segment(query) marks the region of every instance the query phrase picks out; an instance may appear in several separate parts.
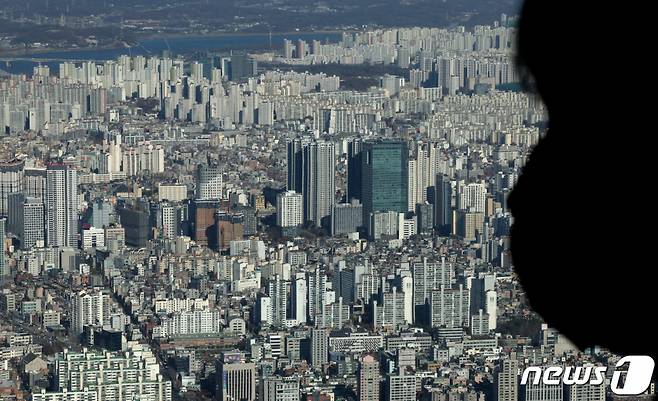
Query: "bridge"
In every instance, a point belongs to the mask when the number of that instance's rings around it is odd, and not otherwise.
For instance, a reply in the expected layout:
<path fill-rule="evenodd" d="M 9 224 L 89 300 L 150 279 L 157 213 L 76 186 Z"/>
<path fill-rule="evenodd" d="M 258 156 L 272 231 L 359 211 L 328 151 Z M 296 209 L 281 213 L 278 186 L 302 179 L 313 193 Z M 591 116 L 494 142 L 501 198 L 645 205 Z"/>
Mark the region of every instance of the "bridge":
<path fill-rule="evenodd" d="M 24 61 L 38 63 L 66 62 L 78 63 L 87 62 L 92 62 L 101 63 L 109 60 L 83 59 L 54 58 L 48 58 L 32 57 L 28 56 L 22 57 L 18 56 L 2 57 L 0 55 L 0 63 L 5 65 L 9 65 L 13 62 L 20 61 Z"/>

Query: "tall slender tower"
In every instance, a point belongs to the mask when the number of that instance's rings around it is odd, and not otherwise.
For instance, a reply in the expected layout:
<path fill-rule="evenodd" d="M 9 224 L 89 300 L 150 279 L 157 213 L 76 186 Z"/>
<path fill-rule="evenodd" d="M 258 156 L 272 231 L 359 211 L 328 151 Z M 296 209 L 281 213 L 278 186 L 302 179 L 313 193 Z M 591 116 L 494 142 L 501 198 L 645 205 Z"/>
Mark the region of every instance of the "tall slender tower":
<path fill-rule="evenodd" d="M 318 315 L 323 315 L 325 304 L 326 286 L 327 278 L 323 269 L 316 267 L 315 271 L 308 274 L 308 314 L 311 322 L 315 322 Z"/>
<path fill-rule="evenodd" d="M 379 363 L 372 355 L 366 355 L 361 359 L 359 368 L 358 389 L 358 401 L 379 401 L 380 397 L 380 380 Z"/>
<path fill-rule="evenodd" d="M 78 216 L 78 208 L 77 187 L 78 183 L 76 171 L 60 164 L 53 164 L 48 167 L 46 174 L 46 237 L 47 245 L 53 247 L 77 247 Z"/>
<path fill-rule="evenodd" d="M 268 294 L 271 300 L 272 305 L 273 317 L 272 325 L 280 326 L 284 326 L 286 320 L 287 298 L 287 283 L 277 274 L 268 282 Z"/>
<path fill-rule="evenodd" d="M 348 175 L 347 196 L 347 201 L 354 199 L 362 200 L 362 160 L 361 160 L 364 143 L 361 139 L 356 138 L 348 143 L 348 152 L 347 171 Z"/>
<path fill-rule="evenodd" d="M 9 194 L 23 191 L 23 185 L 24 161 L 20 160 L 13 160 L 8 162 L 4 162 L 0 161 L 0 215 L 5 215 L 9 212 L 8 203 L 8 198 Z"/>
<path fill-rule="evenodd" d="M 24 249 L 29 249 L 44 240 L 44 206 L 41 198 L 26 197 L 20 209 L 21 233 L 21 247 Z"/>
<path fill-rule="evenodd" d="M 304 199 L 304 203 L 305 220 L 314 222 L 318 227 L 328 223 L 326 219 L 330 218 L 332 206 L 334 205 L 335 195 L 335 152 L 333 143 L 325 141 L 315 141 L 304 148 L 303 157 L 303 162 L 305 170 L 302 192 Z"/>
<path fill-rule="evenodd" d="M 293 288 L 291 296 L 292 300 L 291 304 L 292 314 L 292 318 L 301 323 L 306 323 L 307 319 L 307 312 L 308 306 L 307 302 L 308 294 L 308 288 L 305 273 L 303 272 L 295 273 L 295 277 L 293 283 Z"/>
<path fill-rule="evenodd" d="M 287 183 L 287 189 L 303 194 L 304 221 L 312 221 L 316 226 L 329 225 L 332 207 L 335 202 L 335 147 L 332 142 L 324 141 L 311 141 L 304 139 L 296 139 L 288 142 L 287 153 L 288 168 Z"/>
<path fill-rule="evenodd" d="M 4 217 L 0 217 L 0 280 L 9 275 L 9 269 L 7 269 L 5 257 L 5 245 L 4 247 L 5 238 L 6 220 Z"/>
<path fill-rule="evenodd" d="M 287 146 L 287 189 L 290 191 L 294 191 L 298 193 L 302 193 L 302 179 L 303 175 L 302 160 L 302 149 L 308 143 L 298 139 L 288 141 Z"/>
<path fill-rule="evenodd" d="M 436 178 L 434 195 L 435 195 L 434 203 L 435 221 L 435 225 L 440 235 L 446 235 L 450 233 L 452 228 L 452 189 L 449 177 L 445 175 L 437 175 Z"/>
<path fill-rule="evenodd" d="M 328 345 L 329 334 L 327 329 L 321 328 L 315 328 L 311 330 L 311 365 L 316 368 L 320 368 L 328 362 L 328 358 L 329 354 Z"/>

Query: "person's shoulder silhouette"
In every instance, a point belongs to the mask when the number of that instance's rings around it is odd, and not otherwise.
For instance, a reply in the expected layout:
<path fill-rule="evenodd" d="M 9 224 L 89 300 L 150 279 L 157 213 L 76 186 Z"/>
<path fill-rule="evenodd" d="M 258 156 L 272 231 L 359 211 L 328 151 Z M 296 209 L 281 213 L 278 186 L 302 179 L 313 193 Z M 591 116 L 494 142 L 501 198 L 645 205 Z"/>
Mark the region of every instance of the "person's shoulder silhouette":
<path fill-rule="evenodd" d="M 651 355 L 656 359 L 656 335 L 652 327 L 656 316 L 653 273 L 653 239 L 654 217 L 651 186 L 653 149 L 650 137 L 653 133 L 653 102 L 646 97 L 654 83 L 641 70 L 651 46 L 647 17 L 639 8 L 632 9 L 626 3 L 614 6 L 601 3 L 536 0 L 525 0 L 518 31 L 518 64 L 527 78 L 527 85 L 541 96 L 548 110 L 549 124 L 548 133 L 533 150 L 508 201 L 514 220 L 511 237 L 513 263 L 532 307 L 552 326 L 558 329 L 582 349 L 598 345 L 624 355 L 637 354 Z"/>

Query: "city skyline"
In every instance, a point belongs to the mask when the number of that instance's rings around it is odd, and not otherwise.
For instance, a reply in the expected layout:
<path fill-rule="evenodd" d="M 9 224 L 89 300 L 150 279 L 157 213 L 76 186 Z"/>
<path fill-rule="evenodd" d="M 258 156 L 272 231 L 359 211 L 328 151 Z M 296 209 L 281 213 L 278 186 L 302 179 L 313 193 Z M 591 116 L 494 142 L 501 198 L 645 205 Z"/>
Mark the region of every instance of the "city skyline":
<path fill-rule="evenodd" d="M 572 384 L 520 383 L 527 367 L 574 366 L 614 367 L 620 357 L 602 348 L 579 349 L 531 309 L 510 257 L 510 227 L 515 223 L 506 202 L 532 150 L 547 132 L 547 109 L 535 95 L 520 91 L 522 76 L 515 62 L 517 17 L 503 14 L 487 25 L 368 27 L 345 31 L 334 42 L 288 36 L 275 49 L 257 50 L 122 55 L 110 60 L 61 60 L 56 69 L 36 64 L 31 73 L 0 75 L 0 390 L 0 396 L 45 401 L 151 400 L 292 401 L 614 401 L 623 399 L 612 392 L 609 379 L 603 383 Z M 636 399 L 649 401 L 655 392 L 654 383 Z"/>

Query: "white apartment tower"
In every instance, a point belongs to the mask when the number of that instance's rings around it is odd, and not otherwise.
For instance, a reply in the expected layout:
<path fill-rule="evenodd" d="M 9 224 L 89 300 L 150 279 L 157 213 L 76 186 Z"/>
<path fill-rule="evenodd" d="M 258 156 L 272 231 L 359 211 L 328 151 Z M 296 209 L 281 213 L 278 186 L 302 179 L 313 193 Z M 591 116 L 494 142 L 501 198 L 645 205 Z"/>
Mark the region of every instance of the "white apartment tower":
<path fill-rule="evenodd" d="M 287 191 L 277 195 L 277 225 L 280 227 L 295 227 L 300 226 L 303 222 L 303 199 L 302 195 L 297 193 L 294 191 Z"/>
<path fill-rule="evenodd" d="M 71 332 L 78 335 L 83 332 L 84 326 L 89 325 L 103 325 L 107 299 L 107 295 L 101 292 L 90 292 L 83 290 L 71 296 Z"/>
<path fill-rule="evenodd" d="M 484 183 L 472 183 L 465 185 L 461 185 L 458 192 L 459 196 L 458 203 L 459 209 L 474 212 L 484 213 L 486 210 L 486 197 L 487 191 Z"/>
<path fill-rule="evenodd" d="M 78 215 L 78 203 L 77 190 L 78 180 L 76 171 L 63 165 L 50 165 L 46 172 L 46 192 L 45 196 L 46 200 L 46 242 L 49 247 L 77 247 Z"/>

